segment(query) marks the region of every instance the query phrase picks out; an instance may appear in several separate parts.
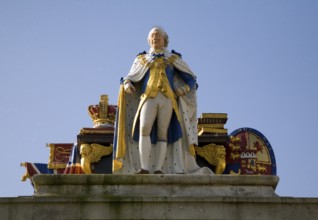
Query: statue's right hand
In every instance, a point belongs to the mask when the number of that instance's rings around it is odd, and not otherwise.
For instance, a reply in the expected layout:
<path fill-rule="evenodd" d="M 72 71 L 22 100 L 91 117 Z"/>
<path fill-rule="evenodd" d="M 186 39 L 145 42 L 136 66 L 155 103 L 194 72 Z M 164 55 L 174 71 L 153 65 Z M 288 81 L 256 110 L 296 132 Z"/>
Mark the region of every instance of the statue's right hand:
<path fill-rule="evenodd" d="M 135 92 L 136 89 L 135 88 L 130 81 L 129 82 L 128 80 L 124 82 L 124 89 L 127 93 L 131 94 Z"/>

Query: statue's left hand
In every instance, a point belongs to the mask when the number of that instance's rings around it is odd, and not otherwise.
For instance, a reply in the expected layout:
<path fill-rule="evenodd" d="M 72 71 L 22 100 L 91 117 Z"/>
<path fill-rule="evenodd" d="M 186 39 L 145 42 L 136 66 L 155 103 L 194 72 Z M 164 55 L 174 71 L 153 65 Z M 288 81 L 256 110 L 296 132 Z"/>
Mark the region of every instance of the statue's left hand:
<path fill-rule="evenodd" d="M 127 93 L 132 94 L 134 92 L 135 92 L 136 89 L 135 88 L 130 81 L 125 81 L 124 84 L 124 88 Z"/>

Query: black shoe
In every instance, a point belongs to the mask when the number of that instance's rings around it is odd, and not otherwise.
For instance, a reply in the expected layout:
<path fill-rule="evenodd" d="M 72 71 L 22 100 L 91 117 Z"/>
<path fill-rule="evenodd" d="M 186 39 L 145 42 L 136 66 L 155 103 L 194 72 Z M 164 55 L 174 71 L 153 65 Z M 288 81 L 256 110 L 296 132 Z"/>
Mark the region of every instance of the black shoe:
<path fill-rule="evenodd" d="M 157 170 L 153 172 L 155 173 L 153 174 L 164 174 L 161 170 Z"/>
<path fill-rule="evenodd" d="M 142 169 L 138 170 L 135 174 L 149 174 L 149 171 L 147 170 Z"/>

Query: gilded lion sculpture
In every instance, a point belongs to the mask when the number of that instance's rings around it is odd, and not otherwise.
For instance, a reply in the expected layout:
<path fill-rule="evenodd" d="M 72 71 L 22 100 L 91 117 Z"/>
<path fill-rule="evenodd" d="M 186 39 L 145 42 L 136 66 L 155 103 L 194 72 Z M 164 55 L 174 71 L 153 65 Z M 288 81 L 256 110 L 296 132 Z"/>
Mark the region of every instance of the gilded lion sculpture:
<path fill-rule="evenodd" d="M 205 159 L 208 163 L 216 167 L 215 172 L 215 174 L 221 174 L 224 172 L 226 165 L 226 151 L 224 146 L 222 145 L 217 145 L 212 143 L 201 147 L 195 147 L 195 150 L 197 154 L 198 155 Z"/>

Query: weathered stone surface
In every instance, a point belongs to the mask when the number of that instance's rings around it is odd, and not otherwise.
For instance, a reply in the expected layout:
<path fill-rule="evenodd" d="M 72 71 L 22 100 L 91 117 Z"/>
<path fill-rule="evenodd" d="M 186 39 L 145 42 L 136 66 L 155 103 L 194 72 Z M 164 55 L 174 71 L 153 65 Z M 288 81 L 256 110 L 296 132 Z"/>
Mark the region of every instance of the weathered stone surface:
<path fill-rule="evenodd" d="M 91 175 L 38 175 L 33 178 L 37 190 L 35 196 L 48 195 L 100 195 L 123 196 L 173 196 L 182 197 L 186 196 L 197 197 L 228 196 L 249 197 L 270 197 L 277 196 L 274 191 L 280 179 L 276 176 L 253 176 L 207 175 L 129 175 L 93 174 Z"/>
<path fill-rule="evenodd" d="M 280 197 L 275 194 L 274 190 L 278 182 L 278 177 L 272 176 L 204 176 L 171 175 L 127 176 L 103 175 L 40 175 L 34 178 L 38 188 L 36 195 L 11 198 L 0 198 L 0 218 L 9 220 L 24 219 L 44 219 L 48 220 L 59 219 L 178 219 L 247 220 L 274 220 L 282 219 L 297 220 L 301 219 L 316 220 L 318 215 L 318 198 L 298 198 Z"/>
<path fill-rule="evenodd" d="M 209 219 L 218 220 L 222 219 L 227 220 L 249 220 L 253 219 L 262 220 L 276 220 L 280 219 L 297 220 L 301 219 L 312 220 L 316 220 L 318 215 L 318 198 L 310 198 L 264 197 L 261 198 L 255 197 L 243 198 L 245 197 L 216 197 L 212 198 L 174 197 L 161 197 L 151 196 L 129 197 L 93 196 L 69 196 L 34 196 L 11 198 L 0 198 L 0 207 L 1 219 L 5 219 L 9 220 L 16 219 L 45 219 L 49 220 L 54 219 L 156 219 Z"/>

